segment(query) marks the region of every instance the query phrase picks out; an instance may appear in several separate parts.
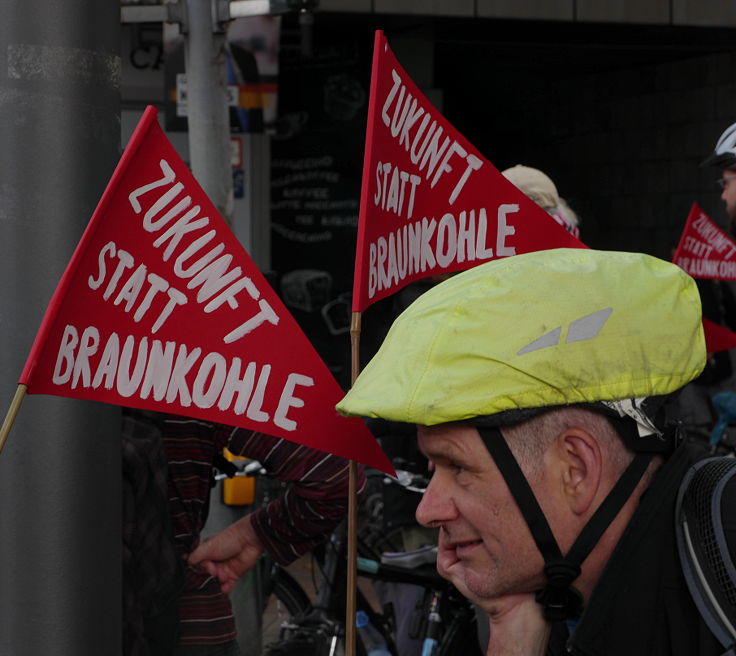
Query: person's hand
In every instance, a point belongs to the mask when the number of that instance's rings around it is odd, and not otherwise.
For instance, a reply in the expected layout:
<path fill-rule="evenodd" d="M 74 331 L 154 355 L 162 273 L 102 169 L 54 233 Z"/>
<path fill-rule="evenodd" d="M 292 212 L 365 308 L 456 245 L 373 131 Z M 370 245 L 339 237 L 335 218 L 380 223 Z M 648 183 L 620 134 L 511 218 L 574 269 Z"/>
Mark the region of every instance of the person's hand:
<path fill-rule="evenodd" d="M 191 566 L 201 566 L 211 575 L 217 578 L 220 582 L 222 591 L 227 595 L 231 592 L 237 580 L 245 573 L 252 568 L 265 549 L 252 526 L 249 514 L 220 532 L 208 538 L 197 547 L 187 558 L 188 562 Z"/>
<path fill-rule="evenodd" d="M 544 656 L 551 633 L 551 625 L 544 619 L 542 607 L 536 601 L 533 594 L 521 594 L 502 597 L 491 600 L 484 600 L 481 607 L 488 613 L 490 634 L 486 656 Z"/>

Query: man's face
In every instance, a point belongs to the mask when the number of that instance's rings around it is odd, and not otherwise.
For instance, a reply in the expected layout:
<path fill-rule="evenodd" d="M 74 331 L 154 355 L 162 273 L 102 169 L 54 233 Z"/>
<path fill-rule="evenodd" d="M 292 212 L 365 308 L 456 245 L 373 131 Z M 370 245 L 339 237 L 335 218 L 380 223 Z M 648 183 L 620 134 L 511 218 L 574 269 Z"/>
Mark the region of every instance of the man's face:
<path fill-rule="evenodd" d="M 463 424 L 445 424 L 431 427 L 418 426 L 418 446 L 429 459 L 434 471 L 431 481 L 416 512 L 417 520 L 425 526 L 440 527 L 437 567 L 440 574 L 451 581 L 467 596 L 483 599 L 537 590 L 543 583 L 543 559 L 503 478 L 475 429 Z"/>
<path fill-rule="evenodd" d="M 724 181 L 724 186 L 721 196 L 721 200 L 725 203 L 727 212 L 732 226 L 736 223 L 736 170 L 726 169 L 722 171 L 722 178 Z"/>

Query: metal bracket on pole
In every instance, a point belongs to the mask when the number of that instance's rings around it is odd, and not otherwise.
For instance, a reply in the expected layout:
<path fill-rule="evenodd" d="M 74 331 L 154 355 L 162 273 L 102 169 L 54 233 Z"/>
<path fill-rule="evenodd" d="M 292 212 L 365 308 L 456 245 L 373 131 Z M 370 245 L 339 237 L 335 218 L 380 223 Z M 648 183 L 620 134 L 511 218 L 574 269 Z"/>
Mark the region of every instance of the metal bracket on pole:
<path fill-rule="evenodd" d="M 230 11 L 230 0 L 212 0 L 212 17 L 213 31 L 221 33 L 225 33 L 227 24 L 231 21 L 233 17 Z"/>
<path fill-rule="evenodd" d="M 274 15 L 300 11 L 311 11 L 317 8 L 318 4 L 318 0 L 231 0 L 229 3 L 229 10 L 232 18 L 261 15 Z"/>
<path fill-rule="evenodd" d="M 319 0 L 212 0 L 212 18 L 213 30 L 217 33 L 223 33 L 228 22 L 236 18 L 254 16 L 275 15 L 293 12 L 309 12 L 315 10 L 318 6 Z M 186 35 L 189 31 L 186 2 L 179 1 L 162 4 L 130 5 L 122 5 L 120 11 L 122 24 L 133 23 L 160 23 L 167 22 L 180 24 L 182 33 Z"/>
<path fill-rule="evenodd" d="M 121 23 L 155 23 L 164 22 L 181 23 L 183 19 L 182 13 L 184 10 L 181 2 L 173 2 L 168 4 L 146 5 L 122 5 L 120 9 Z"/>

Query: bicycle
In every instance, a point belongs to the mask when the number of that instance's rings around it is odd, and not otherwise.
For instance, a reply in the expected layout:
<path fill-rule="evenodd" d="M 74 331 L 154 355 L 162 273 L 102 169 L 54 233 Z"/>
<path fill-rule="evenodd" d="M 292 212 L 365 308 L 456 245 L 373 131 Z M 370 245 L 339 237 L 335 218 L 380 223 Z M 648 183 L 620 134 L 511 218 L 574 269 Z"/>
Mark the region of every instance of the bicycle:
<path fill-rule="evenodd" d="M 403 551 L 403 531 L 408 527 L 398 526 L 386 533 L 380 525 L 381 507 L 375 496 L 369 493 L 361 505 L 361 525 L 358 535 L 358 576 L 379 585 L 409 584 L 417 587 L 420 593 L 409 632 L 421 640 L 422 656 L 448 656 L 452 654 L 481 654 L 477 642 L 476 617 L 472 605 L 448 582 L 436 573 L 436 547 L 427 546 L 411 551 Z M 288 572 L 274 563 L 269 564 L 270 570 L 266 578 L 265 593 L 276 599 L 283 612 L 278 639 L 264 647 L 263 656 L 336 656 L 341 652 L 344 635 L 345 599 L 346 528 L 344 523 L 333 532 L 321 558 L 322 581 L 316 586 L 317 596 L 313 603 L 308 603 L 308 595 Z M 382 608 L 377 611 L 360 585 L 357 591 L 357 612 L 365 614 L 369 623 L 378 633 L 388 653 L 394 656 L 402 656 L 397 645 L 397 626 L 393 603 L 385 600 Z M 426 480 L 401 470 L 397 480 L 381 476 L 381 485 L 399 485 L 420 493 L 426 486 Z M 359 629 L 356 644 L 358 656 L 366 656 L 369 652 Z"/>
<path fill-rule="evenodd" d="M 253 579 L 259 590 L 257 597 L 260 604 L 259 612 L 262 617 L 261 634 L 265 636 L 275 636 L 282 625 L 286 623 L 289 617 L 296 616 L 311 609 L 311 601 L 298 582 L 272 560 L 266 552 L 257 564 Z M 229 479 L 246 478 L 254 478 L 258 480 L 258 503 L 265 505 L 273 498 L 281 494 L 284 483 L 271 477 L 259 461 L 252 459 L 229 459 L 219 456 L 215 461 L 215 470 L 213 474 L 213 484 Z"/>

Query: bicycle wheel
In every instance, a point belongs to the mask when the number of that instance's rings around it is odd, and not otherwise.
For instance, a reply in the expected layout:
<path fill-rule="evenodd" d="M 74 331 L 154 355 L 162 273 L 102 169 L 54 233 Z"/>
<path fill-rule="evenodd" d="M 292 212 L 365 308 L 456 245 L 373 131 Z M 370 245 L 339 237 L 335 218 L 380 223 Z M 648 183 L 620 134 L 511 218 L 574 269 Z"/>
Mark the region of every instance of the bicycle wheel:
<path fill-rule="evenodd" d="M 280 610 L 275 613 L 279 618 L 275 621 L 271 621 L 270 638 L 276 638 L 270 641 L 267 632 L 263 634 L 262 656 L 342 656 L 342 650 L 338 651 L 342 634 L 341 626 L 323 613 L 316 611 L 297 582 L 286 572 L 279 569 L 275 574 L 270 604 L 280 604 Z M 264 614 L 264 625 L 268 612 Z"/>
<path fill-rule="evenodd" d="M 288 638 L 295 628 L 300 617 L 305 616 L 312 610 L 312 605 L 306 593 L 295 579 L 284 569 L 275 564 L 269 573 L 264 592 L 262 627 L 262 643 L 264 647 L 263 654 L 270 653 L 269 648 L 275 643 Z"/>
<path fill-rule="evenodd" d="M 387 529 L 379 525 L 365 524 L 359 527 L 358 538 L 358 545 L 359 555 L 368 558 L 379 560 L 381 555 L 384 551 L 399 551 L 403 550 L 403 527 L 392 527 Z"/>

